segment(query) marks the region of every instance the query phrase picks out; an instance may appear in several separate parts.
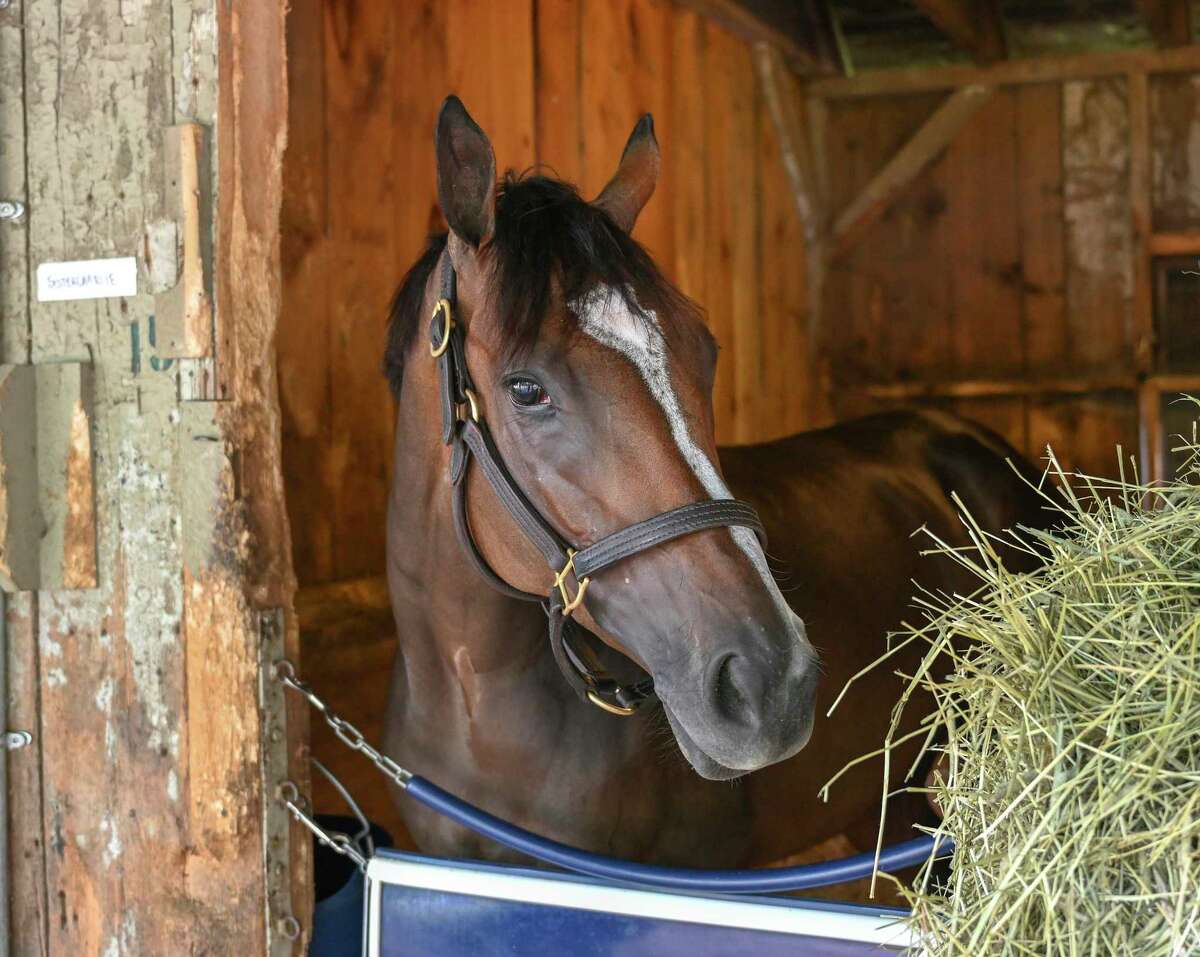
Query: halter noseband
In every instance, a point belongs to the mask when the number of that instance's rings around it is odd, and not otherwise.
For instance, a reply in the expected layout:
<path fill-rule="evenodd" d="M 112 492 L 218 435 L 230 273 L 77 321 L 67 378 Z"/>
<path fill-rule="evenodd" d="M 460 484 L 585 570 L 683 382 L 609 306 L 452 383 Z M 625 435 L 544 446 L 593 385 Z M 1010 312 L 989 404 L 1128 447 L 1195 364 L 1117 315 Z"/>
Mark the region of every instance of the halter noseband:
<path fill-rule="evenodd" d="M 587 632 L 570 616 L 583 602 L 592 576 L 616 563 L 674 539 L 707 529 L 735 526 L 751 528 L 765 543 L 765 531 L 754 509 L 746 503 L 730 499 L 700 501 L 672 509 L 620 530 L 577 550 L 549 524 L 512 478 L 483 419 L 466 362 L 464 330 L 453 318 L 456 295 L 456 275 L 447 250 L 443 260 L 441 297 L 434 309 L 430 326 L 431 354 L 439 369 L 443 443 L 451 446 L 450 476 L 455 530 L 468 559 L 493 588 L 513 598 L 541 603 L 548 618 L 549 641 L 556 661 L 566 680 L 581 696 L 604 711 L 627 716 L 656 698 L 650 676 L 630 685 L 623 685 L 583 658 L 593 656 L 571 641 L 571 635 Z M 541 552 L 556 577 L 547 597 L 509 586 L 487 563 L 474 541 L 467 514 L 465 474 L 472 457 L 527 539 Z"/>

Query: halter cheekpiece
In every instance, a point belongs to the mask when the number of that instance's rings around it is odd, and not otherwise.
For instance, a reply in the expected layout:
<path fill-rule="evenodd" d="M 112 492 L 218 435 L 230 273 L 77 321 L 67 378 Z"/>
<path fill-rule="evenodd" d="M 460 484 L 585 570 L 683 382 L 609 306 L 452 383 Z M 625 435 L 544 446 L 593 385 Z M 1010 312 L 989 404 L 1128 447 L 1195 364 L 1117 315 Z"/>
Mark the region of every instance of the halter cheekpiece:
<path fill-rule="evenodd" d="M 448 252 L 443 253 L 441 297 L 434 308 L 430 325 L 430 353 L 438 367 L 443 442 L 451 447 L 450 478 L 455 529 L 464 551 L 484 579 L 495 589 L 517 599 L 540 602 L 547 616 L 550 645 L 556 661 L 566 680 L 581 696 L 603 710 L 618 715 L 629 715 L 656 698 L 650 676 L 625 686 L 583 659 L 591 656 L 574 638 L 586 631 L 571 616 L 584 601 L 592 577 L 620 561 L 682 536 L 713 528 L 739 526 L 752 529 L 765 544 L 765 530 L 752 506 L 732 499 L 705 500 L 684 505 L 626 527 L 578 549 L 555 530 L 521 490 L 507 468 L 483 419 L 466 361 L 464 328 L 455 321 L 456 274 Z M 533 594 L 510 586 L 487 564 L 474 541 L 467 514 L 465 475 L 472 457 L 526 538 L 540 550 L 555 577 L 548 595 Z"/>

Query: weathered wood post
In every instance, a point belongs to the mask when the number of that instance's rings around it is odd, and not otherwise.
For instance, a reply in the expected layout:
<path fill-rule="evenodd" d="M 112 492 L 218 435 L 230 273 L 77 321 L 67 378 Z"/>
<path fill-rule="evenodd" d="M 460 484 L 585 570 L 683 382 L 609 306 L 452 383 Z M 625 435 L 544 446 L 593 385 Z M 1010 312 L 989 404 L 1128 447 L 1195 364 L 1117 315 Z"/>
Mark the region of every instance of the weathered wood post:
<path fill-rule="evenodd" d="M 299 954 L 309 929 L 306 840 L 277 817 L 274 789 L 283 777 L 301 775 L 299 727 L 260 705 L 260 676 L 278 654 L 295 651 L 290 543 L 282 492 L 273 340 L 279 301 L 278 213 L 287 122 L 283 0 L 13 0 L 0 10 L 0 200 L 22 204 L 22 216 L 0 221 L 0 578 L 7 600 L 7 730 L 28 731 L 31 743 L 7 754 L 12 954 Z"/>

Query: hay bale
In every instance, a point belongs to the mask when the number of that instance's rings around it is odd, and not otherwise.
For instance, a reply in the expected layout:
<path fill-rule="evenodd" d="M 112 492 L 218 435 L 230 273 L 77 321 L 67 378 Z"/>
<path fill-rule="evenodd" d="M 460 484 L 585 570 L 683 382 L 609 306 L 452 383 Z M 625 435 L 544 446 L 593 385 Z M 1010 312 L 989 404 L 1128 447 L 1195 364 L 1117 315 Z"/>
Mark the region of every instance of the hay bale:
<path fill-rule="evenodd" d="M 1063 527 L 1052 534 L 1022 530 L 1017 537 L 1046 556 L 1045 566 L 1032 574 L 1010 574 L 998 563 L 990 539 L 974 526 L 975 551 L 954 554 L 977 574 L 984 588 L 971 597 L 924 596 L 925 622 L 896 637 L 894 643 L 925 642 L 929 650 L 896 710 L 896 720 L 916 688 L 929 690 L 936 705 L 925 726 L 927 747 L 943 751 L 947 778 L 931 788 L 945 815 L 940 831 L 953 837 L 958 845 L 947 886 L 934 888 L 927 867 L 907 894 L 923 944 L 920 953 L 936 957 L 1043 955 L 1179 955 L 1200 953 L 1200 451 L 1193 426 L 1189 460 L 1177 480 L 1164 488 L 1064 474 L 1050 456 L 1067 501 L 1047 496 L 1047 506 L 1061 510 Z M 938 656 L 949 656 L 951 671 L 935 670 Z M 948 729 L 945 744 L 931 744 L 936 730 Z M 902 744 L 893 730 L 883 754 Z"/>

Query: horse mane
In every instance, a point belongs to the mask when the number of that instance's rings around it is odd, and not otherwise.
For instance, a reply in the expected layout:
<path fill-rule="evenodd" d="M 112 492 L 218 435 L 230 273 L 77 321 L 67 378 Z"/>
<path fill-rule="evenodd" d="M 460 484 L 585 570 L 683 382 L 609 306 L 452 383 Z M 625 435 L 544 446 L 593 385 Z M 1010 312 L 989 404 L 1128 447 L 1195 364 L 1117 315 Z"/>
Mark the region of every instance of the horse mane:
<path fill-rule="evenodd" d="M 700 309 L 663 276 L 645 249 L 625 232 L 603 210 L 583 200 L 574 186 L 543 175 L 519 175 L 507 172 L 498 190 L 495 233 L 485 252 L 495 260 L 492 293 L 511 355 L 518 355 L 536 343 L 556 285 L 563 301 L 573 304 L 599 283 L 619 293 L 632 313 L 644 317 L 653 311 L 662 323 L 675 325 L 684 317 L 699 317 Z M 383 368 L 395 395 L 399 395 L 405 356 L 425 324 L 422 306 L 426 285 L 448 241 L 445 232 L 431 236 L 425 251 L 404 277 L 391 305 Z"/>

